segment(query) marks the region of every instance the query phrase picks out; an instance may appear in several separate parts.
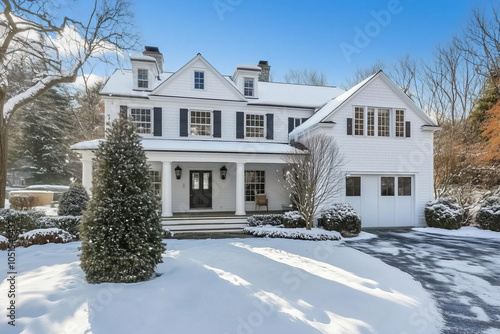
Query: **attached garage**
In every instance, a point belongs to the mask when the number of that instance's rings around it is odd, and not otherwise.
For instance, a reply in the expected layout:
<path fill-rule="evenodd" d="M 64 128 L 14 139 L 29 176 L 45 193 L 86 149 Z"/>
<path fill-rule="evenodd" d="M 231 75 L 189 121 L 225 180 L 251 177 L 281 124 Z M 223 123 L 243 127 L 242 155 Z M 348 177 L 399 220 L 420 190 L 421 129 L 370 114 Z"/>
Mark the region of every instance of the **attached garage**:
<path fill-rule="evenodd" d="M 352 205 L 362 216 L 362 227 L 384 227 L 413 226 L 417 225 L 415 217 L 415 179 L 413 175 L 349 175 L 346 179 L 346 202 Z"/>

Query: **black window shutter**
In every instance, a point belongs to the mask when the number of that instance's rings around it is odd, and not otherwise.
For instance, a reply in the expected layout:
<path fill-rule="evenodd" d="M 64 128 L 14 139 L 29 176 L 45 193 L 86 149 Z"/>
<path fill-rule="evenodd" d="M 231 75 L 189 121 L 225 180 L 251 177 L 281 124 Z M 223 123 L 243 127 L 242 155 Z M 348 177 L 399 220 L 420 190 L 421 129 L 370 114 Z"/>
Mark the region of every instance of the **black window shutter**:
<path fill-rule="evenodd" d="M 266 114 L 266 139 L 271 140 L 275 139 L 274 138 L 274 114 Z"/>
<path fill-rule="evenodd" d="M 120 115 L 119 113 L 120 118 L 127 118 L 127 114 L 128 108 L 126 105 L 121 105 L 120 108 Z"/>
<path fill-rule="evenodd" d="M 406 121 L 405 124 L 405 137 L 411 137 L 411 123 L 410 121 Z"/>
<path fill-rule="evenodd" d="M 352 135 L 352 118 L 347 118 L 347 135 Z"/>
<path fill-rule="evenodd" d="M 221 111 L 219 110 L 214 110 L 213 113 L 214 123 L 213 137 L 216 138 L 221 138 Z"/>
<path fill-rule="evenodd" d="M 292 132 L 294 128 L 294 125 L 295 119 L 290 117 L 288 119 L 288 133 Z"/>
<path fill-rule="evenodd" d="M 188 109 L 180 109 L 180 136 L 183 137 L 187 137 L 188 135 Z"/>
<path fill-rule="evenodd" d="M 236 138 L 239 139 L 243 139 L 244 137 L 244 113 L 242 112 L 237 112 L 236 115 Z"/>
<path fill-rule="evenodd" d="M 153 117 L 154 121 L 153 128 L 153 135 L 156 136 L 162 136 L 162 108 L 156 107 L 154 109 L 154 113 Z"/>

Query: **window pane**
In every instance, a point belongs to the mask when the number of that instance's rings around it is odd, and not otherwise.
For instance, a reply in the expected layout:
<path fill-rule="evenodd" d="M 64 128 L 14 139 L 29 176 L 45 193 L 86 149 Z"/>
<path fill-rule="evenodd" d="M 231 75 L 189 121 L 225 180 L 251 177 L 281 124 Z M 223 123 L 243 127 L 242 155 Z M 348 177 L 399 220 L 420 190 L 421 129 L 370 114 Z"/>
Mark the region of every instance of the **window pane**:
<path fill-rule="evenodd" d="M 148 71 L 144 69 L 138 69 L 138 87 L 141 88 L 148 88 Z"/>
<path fill-rule="evenodd" d="M 375 109 L 373 108 L 368 108 L 367 111 L 367 135 L 370 136 L 374 136 L 375 134 Z"/>
<path fill-rule="evenodd" d="M 209 189 L 209 181 L 210 173 L 203 173 L 203 189 L 205 190 Z"/>
<path fill-rule="evenodd" d="M 398 196 L 411 196 L 411 177 L 399 177 L 398 180 Z"/>
<path fill-rule="evenodd" d="M 361 190 L 361 177 L 346 177 L 346 196 L 360 196 Z"/>
<path fill-rule="evenodd" d="M 191 111 L 191 124 L 190 128 L 191 132 L 191 135 L 204 136 L 211 136 L 211 112 L 199 111 Z"/>
<path fill-rule="evenodd" d="M 394 196 L 394 186 L 395 178 L 393 177 L 382 177 L 381 180 L 381 196 Z"/>
<path fill-rule="evenodd" d="M 265 171 L 245 171 L 245 201 L 255 201 L 255 194 L 261 194 L 265 193 Z"/>
<path fill-rule="evenodd" d="M 404 121 L 404 110 L 396 110 L 395 129 L 395 133 L 396 137 L 403 137 L 405 136 Z"/>
<path fill-rule="evenodd" d="M 254 79 L 252 78 L 244 78 L 244 95 L 247 96 L 254 96 Z"/>
<path fill-rule="evenodd" d="M 390 136 L 390 110 L 388 109 L 378 109 L 378 136 L 386 136 L 386 137 Z"/>
<path fill-rule="evenodd" d="M 354 134 L 357 135 L 364 135 L 364 108 L 362 107 L 355 107 L 355 115 Z"/>
<path fill-rule="evenodd" d="M 192 173 L 192 189 L 196 190 L 200 189 L 199 178 L 199 173 Z"/>
<path fill-rule="evenodd" d="M 151 133 L 151 110 L 149 109 L 131 109 L 130 114 L 130 119 L 135 126 L 136 126 L 136 130 L 138 133 L 149 134 Z"/>
<path fill-rule="evenodd" d="M 194 73 L 194 88 L 197 89 L 204 89 L 204 72 L 196 71 Z"/>
<path fill-rule="evenodd" d="M 264 115 L 246 114 L 246 137 L 264 137 L 265 130 L 264 127 Z"/>

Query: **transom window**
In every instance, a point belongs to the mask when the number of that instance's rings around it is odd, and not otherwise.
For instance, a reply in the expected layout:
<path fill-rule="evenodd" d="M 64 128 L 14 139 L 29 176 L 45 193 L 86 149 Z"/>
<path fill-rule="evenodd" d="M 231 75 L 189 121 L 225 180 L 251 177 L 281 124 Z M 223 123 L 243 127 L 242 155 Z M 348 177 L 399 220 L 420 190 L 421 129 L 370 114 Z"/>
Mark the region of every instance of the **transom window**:
<path fill-rule="evenodd" d="M 404 125 L 405 123 L 404 114 L 404 110 L 397 109 L 395 112 L 395 136 L 398 137 L 404 137 L 405 135 L 405 129 Z"/>
<path fill-rule="evenodd" d="M 252 78 L 244 78 L 244 95 L 249 97 L 253 97 L 254 95 L 254 79 Z"/>
<path fill-rule="evenodd" d="M 255 201 L 255 195 L 260 194 L 265 194 L 265 171 L 245 171 L 245 201 Z"/>
<path fill-rule="evenodd" d="M 381 137 L 389 137 L 390 135 L 390 110 L 388 109 L 378 109 L 378 136 Z"/>
<path fill-rule="evenodd" d="M 195 71 L 194 74 L 194 88 L 197 89 L 204 89 L 204 72 L 200 71 Z"/>
<path fill-rule="evenodd" d="M 149 84 L 148 77 L 148 70 L 144 69 L 138 69 L 138 87 L 141 88 L 148 88 L 148 82 Z"/>
<path fill-rule="evenodd" d="M 264 127 L 264 115 L 250 114 L 246 114 L 246 137 L 260 137 L 258 138 L 264 137 L 265 130 Z"/>
<path fill-rule="evenodd" d="M 191 119 L 190 117 L 191 124 L 190 129 L 191 135 L 196 136 L 210 136 L 212 133 L 211 116 L 211 112 L 207 111 L 191 111 Z"/>
<path fill-rule="evenodd" d="M 361 177 L 346 177 L 346 196 L 352 197 L 353 196 L 361 196 Z"/>
<path fill-rule="evenodd" d="M 354 130 L 354 134 L 357 135 L 364 135 L 364 108 L 362 107 L 355 107 L 355 115 Z"/>
<path fill-rule="evenodd" d="M 130 119 L 131 121 L 136 127 L 137 132 L 143 134 L 150 134 L 151 132 L 151 125 L 152 121 L 151 116 L 151 109 L 138 109 L 132 108 L 130 111 Z"/>

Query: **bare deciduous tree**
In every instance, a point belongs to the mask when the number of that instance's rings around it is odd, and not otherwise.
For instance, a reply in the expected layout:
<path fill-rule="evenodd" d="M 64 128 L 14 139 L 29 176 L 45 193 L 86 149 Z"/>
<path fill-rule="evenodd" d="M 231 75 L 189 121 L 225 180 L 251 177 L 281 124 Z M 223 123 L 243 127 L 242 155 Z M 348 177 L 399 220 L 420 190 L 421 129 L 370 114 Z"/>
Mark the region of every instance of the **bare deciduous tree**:
<path fill-rule="evenodd" d="M 367 67 L 357 67 L 354 73 L 351 77 L 345 79 L 345 83 L 342 84 L 341 87 L 346 90 L 351 88 L 365 79 L 381 70 L 386 70 L 386 65 L 383 60 L 377 59 L 373 64 Z"/>
<path fill-rule="evenodd" d="M 81 20 L 68 17 L 57 17 L 54 13 L 64 12 L 66 2 L 62 0 L 28 1 L 13 0 L 1 0 L 0 5 L 1 10 L 0 17 L 0 207 L 4 207 L 6 179 L 9 123 L 13 115 L 24 106 L 32 102 L 56 85 L 74 82 L 80 69 L 92 59 L 97 59 L 101 62 L 109 62 L 117 59 L 123 50 L 135 49 L 138 40 L 131 22 L 132 15 L 129 9 L 129 3 L 124 0 L 97 0 L 87 3 L 88 15 Z M 35 73 L 35 79 L 29 82 L 15 83 L 9 82 L 21 60 L 25 71 Z"/>
<path fill-rule="evenodd" d="M 287 83 L 302 84 L 316 86 L 326 86 L 327 84 L 326 76 L 322 73 L 317 72 L 319 71 L 309 69 L 295 70 L 291 69 L 288 73 L 286 73 L 283 80 Z"/>
<path fill-rule="evenodd" d="M 287 166 L 285 177 L 287 186 L 291 193 L 291 199 L 292 203 L 298 210 L 306 221 L 306 228 L 311 229 L 315 217 L 321 207 L 336 196 L 340 190 L 343 179 L 342 175 L 343 157 L 333 137 L 322 134 L 310 136 L 295 145 L 295 152 L 287 155 L 284 160 Z"/>

